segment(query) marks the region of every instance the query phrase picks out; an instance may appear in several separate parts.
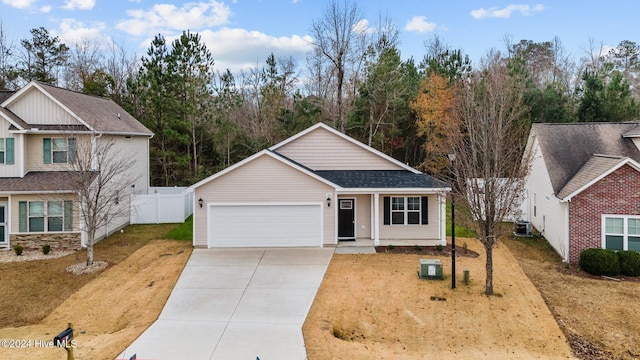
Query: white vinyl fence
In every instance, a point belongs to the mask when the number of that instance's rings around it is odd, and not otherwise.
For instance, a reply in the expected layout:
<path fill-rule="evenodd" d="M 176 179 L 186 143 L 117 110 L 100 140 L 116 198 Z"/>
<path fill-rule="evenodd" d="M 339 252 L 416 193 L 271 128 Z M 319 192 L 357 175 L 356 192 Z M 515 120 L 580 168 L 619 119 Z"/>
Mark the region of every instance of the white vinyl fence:
<path fill-rule="evenodd" d="M 130 223 L 133 224 L 175 223 L 182 223 L 193 211 L 193 191 L 187 191 L 187 187 L 150 187 L 148 195 L 134 195 L 131 200 Z"/>

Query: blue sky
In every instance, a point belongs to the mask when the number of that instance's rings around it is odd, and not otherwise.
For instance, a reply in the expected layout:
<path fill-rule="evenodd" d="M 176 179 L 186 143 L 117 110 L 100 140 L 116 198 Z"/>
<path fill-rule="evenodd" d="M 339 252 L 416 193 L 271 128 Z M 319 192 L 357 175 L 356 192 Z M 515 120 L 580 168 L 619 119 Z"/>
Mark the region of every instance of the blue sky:
<path fill-rule="evenodd" d="M 154 35 L 160 33 L 170 41 L 186 29 L 200 34 L 215 58 L 217 67 L 222 70 L 229 68 L 233 71 L 263 64 L 268 54 L 272 52 L 278 57 L 293 56 L 303 68 L 305 54 L 309 47 L 309 31 L 313 20 L 319 18 L 329 1 L 309 0 L 198 0 L 183 1 L 115 0 L 0 0 L 0 16 L 7 39 L 19 47 L 19 40 L 30 38 L 29 29 L 43 26 L 68 45 L 89 38 L 106 45 L 110 40 L 122 45 L 130 52 L 144 55 Z M 622 40 L 640 41 L 640 28 L 637 24 L 640 2 L 636 0 L 582 1 L 553 1 L 546 2 L 461 0 L 457 1 L 362 0 L 357 2 L 364 15 L 363 23 L 373 27 L 380 15 L 388 14 L 400 31 L 400 48 L 403 59 L 414 57 L 418 62 L 425 53 L 424 41 L 436 35 L 452 48 L 458 48 L 469 54 L 475 65 L 490 49 L 505 50 L 504 39 L 509 36 L 514 42 L 527 38 L 536 42 L 552 40 L 556 35 L 576 62 L 585 55 L 592 41 L 596 46 L 615 46 Z"/>

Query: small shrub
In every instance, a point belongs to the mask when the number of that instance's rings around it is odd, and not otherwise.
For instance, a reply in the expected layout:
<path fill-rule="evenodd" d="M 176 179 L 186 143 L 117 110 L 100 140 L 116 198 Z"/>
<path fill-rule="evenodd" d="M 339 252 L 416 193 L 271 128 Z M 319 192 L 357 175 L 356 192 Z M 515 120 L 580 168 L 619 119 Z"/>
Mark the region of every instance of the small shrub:
<path fill-rule="evenodd" d="M 389 245 L 387 245 L 387 249 L 390 250 L 396 249 L 395 248 L 395 246 L 391 244 Z"/>
<path fill-rule="evenodd" d="M 468 251 L 468 245 L 466 241 L 464 242 L 463 243 L 463 252 L 466 254 Z"/>
<path fill-rule="evenodd" d="M 435 246 L 436 250 L 438 251 L 442 251 L 444 249 L 443 245 L 439 244 Z"/>
<path fill-rule="evenodd" d="M 42 246 L 42 251 L 44 255 L 48 255 L 49 254 L 51 250 L 51 246 L 49 244 L 45 244 L 43 245 Z"/>
<path fill-rule="evenodd" d="M 414 251 L 420 251 L 422 250 L 422 246 L 418 245 L 414 245 L 413 248 Z"/>
<path fill-rule="evenodd" d="M 604 249 L 586 249 L 580 254 L 579 265 L 582 270 L 590 274 L 595 275 L 615 276 L 620 274 L 620 262 L 618 256 L 615 251 Z"/>
<path fill-rule="evenodd" d="M 619 251 L 618 254 L 620 265 L 620 273 L 624 275 L 633 277 L 640 276 L 640 253 L 633 251 Z"/>
<path fill-rule="evenodd" d="M 13 247 L 13 249 L 14 251 L 17 256 L 21 256 L 23 252 L 24 248 L 24 247 L 18 244 Z"/>

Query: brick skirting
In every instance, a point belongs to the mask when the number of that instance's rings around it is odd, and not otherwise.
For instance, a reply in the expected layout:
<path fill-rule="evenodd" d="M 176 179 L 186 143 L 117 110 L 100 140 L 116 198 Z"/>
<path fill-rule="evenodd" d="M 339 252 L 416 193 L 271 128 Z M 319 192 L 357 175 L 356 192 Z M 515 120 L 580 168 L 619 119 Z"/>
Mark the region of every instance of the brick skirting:
<path fill-rule="evenodd" d="M 10 246 L 12 247 L 19 244 L 24 247 L 25 250 L 40 250 L 44 244 L 49 244 L 52 251 L 59 250 L 79 250 L 81 247 L 81 233 L 58 233 L 54 234 L 50 233 L 44 233 L 40 234 L 10 234 Z"/>

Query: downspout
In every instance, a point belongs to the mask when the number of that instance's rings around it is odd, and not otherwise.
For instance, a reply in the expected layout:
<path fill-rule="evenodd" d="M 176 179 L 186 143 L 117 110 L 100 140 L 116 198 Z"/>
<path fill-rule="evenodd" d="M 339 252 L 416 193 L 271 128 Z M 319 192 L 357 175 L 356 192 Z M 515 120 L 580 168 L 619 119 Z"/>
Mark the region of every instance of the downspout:
<path fill-rule="evenodd" d="M 564 246 L 564 250 L 562 256 L 565 263 L 570 263 L 569 254 L 569 236 L 570 232 L 569 225 L 570 227 L 569 216 L 569 209 L 570 199 L 566 200 L 558 199 L 560 200 L 560 204 L 564 206 L 564 234 L 563 238 Z"/>

